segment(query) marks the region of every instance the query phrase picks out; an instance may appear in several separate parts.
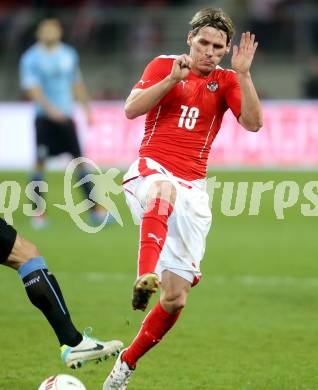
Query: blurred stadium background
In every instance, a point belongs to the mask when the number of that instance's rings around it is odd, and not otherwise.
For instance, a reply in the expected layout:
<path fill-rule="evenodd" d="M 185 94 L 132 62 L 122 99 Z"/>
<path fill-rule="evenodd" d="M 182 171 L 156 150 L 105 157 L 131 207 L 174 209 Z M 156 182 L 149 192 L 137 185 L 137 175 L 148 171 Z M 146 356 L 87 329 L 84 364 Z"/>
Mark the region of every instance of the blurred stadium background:
<path fill-rule="evenodd" d="M 30 1 L 0 0 L 0 182 L 16 180 L 24 189 L 34 158 L 32 118 L 33 112 L 19 88 L 18 63 L 20 55 L 34 40 L 34 30 L 39 20 L 48 15 L 58 16 L 64 27 L 64 40 L 78 49 L 85 81 L 94 103 L 95 123 L 91 129 L 87 128 L 79 110 L 76 116 L 85 154 L 104 167 L 125 167 L 135 159 L 143 129 L 142 120 L 126 121 L 122 110 L 123 101 L 149 60 L 159 54 L 181 53 L 187 50 L 185 43 L 189 20 L 195 11 L 206 6 L 223 7 L 236 22 L 236 41 L 242 31 L 249 29 L 255 33 L 260 43 L 253 67 L 253 74 L 257 88 L 264 101 L 265 123 L 259 134 L 249 134 L 240 130 L 231 116 L 227 116 L 212 155 L 209 176 L 216 176 L 219 181 L 247 182 L 262 181 L 296 181 L 301 191 L 299 201 L 285 213 L 285 220 L 277 220 L 274 212 L 272 191 L 264 194 L 259 217 L 248 217 L 248 208 L 237 218 L 225 217 L 220 210 L 221 196 L 218 192 L 213 202 L 214 225 L 208 240 L 206 257 L 202 267 L 204 278 L 192 294 L 182 320 L 165 341 L 143 359 L 129 388 L 137 390 L 153 389 L 158 390 L 314 390 L 318 389 L 317 362 L 317 306 L 318 282 L 317 215 L 305 218 L 300 211 L 302 202 L 308 203 L 301 192 L 306 182 L 317 181 L 318 155 L 318 57 L 318 5 L 316 0 L 270 0 L 174 1 L 162 0 Z M 124 228 L 114 225 L 94 235 L 81 232 L 64 212 L 55 208 L 54 203 L 63 203 L 63 170 L 49 173 L 48 207 L 51 222 L 48 229 L 34 232 L 21 208 L 28 200 L 23 193 L 19 208 L 14 214 L 14 224 L 22 234 L 36 242 L 59 279 L 74 318 L 80 329 L 91 324 L 100 338 L 121 337 L 127 344 L 134 336 L 144 315 L 130 311 L 130 292 L 135 273 L 138 234 L 121 195 L 117 203 L 124 221 Z M 1 269 L 0 282 L 1 311 L 0 320 L 0 390 L 34 390 L 46 376 L 66 371 L 59 359 L 55 338 L 39 313 L 29 304 L 16 275 L 8 269 Z M 100 389 L 104 378 L 112 366 L 111 362 L 99 367 L 89 366 L 76 374 L 90 390 Z M 52 167 L 62 169 L 67 161 L 63 158 L 52 161 Z"/>
<path fill-rule="evenodd" d="M 92 98 L 100 100 L 125 98 L 130 90 L 131 83 L 138 78 L 146 62 L 151 58 L 162 53 L 178 53 L 186 50 L 185 37 L 188 30 L 187 22 L 196 10 L 207 5 L 223 7 L 234 19 L 238 36 L 242 30 L 250 29 L 255 32 L 260 44 L 253 69 L 254 76 L 262 96 L 271 99 L 292 99 L 306 97 L 307 92 L 304 85 L 311 63 L 318 51 L 318 30 L 317 21 L 318 5 L 315 0 L 227 0 L 219 1 L 151 0 L 147 1 L 129 0 L 124 1 L 98 0 L 93 1 L 52 0 L 25 1 L 22 6 L 20 1 L 1 0 L 0 21 L 0 51 L 2 60 L 0 66 L 0 96 L 3 101 L 14 101 L 22 98 L 19 90 L 16 65 L 20 54 L 34 41 L 34 29 L 38 22 L 44 15 L 53 14 L 59 17 L 65 28 L 65 40 L 75 46 L 80 52 L 82 65 Z"/>
<path fill-rule="evenodd" d="M 87 130 L 79 112 L 77 120 L 85 154 L 103 165 L 127 165 L 136 155 L 139 140 L 142 135 L 142 120 L 131 123 L 125 120 L 120 103 L 128 94 L 132 86 L 139 78 L 146 63 L 156 55 L 181 53 L 187 50 L 185 37 L 188 31 L 188 21 L 196 10 L 207 5 L 223 7 L 234 19 L 237 32 L 234 42 L 238 40 L 241 32 L 250 28 L 255 33 L 260 44 L 253 66 L 253 76 L 261 98 L 272 102 L 270 111 L 266 111 L 265 129 L 270 131 L 259 137 L 244 135 L 241 143 L 231 136 L 227 138 L 218 137 L 212 165 L 281 165 L 308 166 L 318 164 L 317 139 L 312 133 L 314 124 L 317 120 L 317 105 L 303 105 L 307 98 L 315 99 L 318 95 L 318 3 L 313 0 L 230 0 L 205 2 L 201 1 L 170 1 L 164 0 L 142 1 L 28 1 L 23 3 L 3 0 L 0 7 L 0 100 L 1 119 L 0 126 L 0 168 L 23 168 L 32 166 L 34 156 L 33 145 L 32 111 L 29 106 L 15 104 L 24 101 L 25 97 L 19 88 L 18 63 L 21 53 L 34 42 L 34 31 L 40 19 L 49 15 L 57 16 L 64 25 L 64 40 L 76 47 L 80 55 L 82 69 L 92 100 L 102 102 L 95 111 L 95 125 L 91 131 Z M 268 149 L 276 148 L 273 142 L 288 150 L 279 150 L 277 154 L 281 157 L 277 160 L 268 150 L 264 151 L 265 145 L 270 143 Z M 297 101 L 297 108 L 301 100 L 303 108 L 297 110 L 292 103 L 289 110 L 280 100 Z M 232 127 L 236 125 L 231 117 L 227 134 L 232 134 Z M 117 148 L 125 141 L 130 144 L 125 150 Z M 277 135 L 275 141 L 271 135 L 269 141 L 265 139 L 271 131 Z M 290 138 L 288 143 L 279 142 L 286 136 Z M 18 136 L 21 141 L 18 145 L 13 140 Z M 240 144 L 239 150 L 233 147 L 235 142 Z M 224 65 L 229 65 L 230 55 Z M 246 139 L 249 145 L 242 146 Z M 116 137 L 112 131 L 116 126 Z M 242 133 L 236 129 L 236 134 Z"/>

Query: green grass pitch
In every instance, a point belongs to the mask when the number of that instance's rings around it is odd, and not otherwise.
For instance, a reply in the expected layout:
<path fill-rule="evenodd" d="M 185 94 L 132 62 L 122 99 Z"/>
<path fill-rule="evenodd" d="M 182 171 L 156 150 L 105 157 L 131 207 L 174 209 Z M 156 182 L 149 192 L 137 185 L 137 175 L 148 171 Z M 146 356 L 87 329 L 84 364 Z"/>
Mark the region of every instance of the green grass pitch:
<path fill-rule="evenodd" d="M 141 359 L 129 386 L 131 390 L 313 390 L 318 389 L 318 217 L 305 217 L 300 214 L 303 195 L 294 207 L 286 210 L 284 220 L 276 220 L 273 204 L 273 190 L 264 195 L 259 216 L 248 216 L 247 208 L 239 217 L 226 217 L 220 211 L 220 190 L 215 191 L 212 229 L 208 237 L 206 254 L 201 268 L 204 276 L 200 284 L 191 291 L 187 306 L 175 327 L 156 348 Z M 132 311 L 130 305 L 131 286 L 135 276 L 138 235 L 138 228 L 134 226 L 122 196 L 116 199 L 124 220 L 124 227 L 112 226 L 96 234 L 88 234 L 80 231 L 65 212 L 54 207 L 52 203 L 63 203 L 63 178 L 61 173 L 51 173 L 48 180 L 49 186 L 48 202 L 51 219 L 49 228 L 42 231 L 32 231 L 21 207 L 14 214 L 14 224 L 22 235 L 35 241 L 60 283 L 74 322 L 80 330 L 92 325 L 95 336 L 102 339 L 121 338 L 127 346 L 138 330 L 144 314 Z M 0 283 L 1 312 L 0 317 L 0 390 L 35 390 L 43 379 L 53 374 L 66 373 L 77 376 L 91 390 L 98 390 L 112 367 L 114 360 L 98 365 L 90 364 L 75 372 L 63 366 L 54 334 L 40 312 L 29 303 L 17 274 L 9 269 L 1 266 Z M 317 172 L 230 172 L 209 173 L 221 181 L 273 181 L 289 180 L 296 181 L 301 189 L 307 181 L 318 180 Z M 1 172 L 0 181 L 17 180 L 24 187 L 27 173 Z M 27 198 L 23 195 L 20 204 L 27 203 Z"/>

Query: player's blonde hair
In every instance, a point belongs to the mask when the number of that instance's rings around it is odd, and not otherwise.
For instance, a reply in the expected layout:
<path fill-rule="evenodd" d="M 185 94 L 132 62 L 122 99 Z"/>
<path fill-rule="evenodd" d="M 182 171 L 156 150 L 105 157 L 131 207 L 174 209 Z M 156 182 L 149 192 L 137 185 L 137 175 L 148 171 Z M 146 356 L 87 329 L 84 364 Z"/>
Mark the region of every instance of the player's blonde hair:
<path fill-rule="evenodd" d="M 216 29 L 224 31 L 227 35 L 227 44 L 229 44 L 233 36 L 235 31 L 233 22 L 231 18 L 221 9 L 217 8 L 207 8 L 200 10 L 194 15 L 189 24 L 191 25 L 192 29 L 192 34 L 196 35 L 201 28 L 208 26 L 216 28 Z"/>

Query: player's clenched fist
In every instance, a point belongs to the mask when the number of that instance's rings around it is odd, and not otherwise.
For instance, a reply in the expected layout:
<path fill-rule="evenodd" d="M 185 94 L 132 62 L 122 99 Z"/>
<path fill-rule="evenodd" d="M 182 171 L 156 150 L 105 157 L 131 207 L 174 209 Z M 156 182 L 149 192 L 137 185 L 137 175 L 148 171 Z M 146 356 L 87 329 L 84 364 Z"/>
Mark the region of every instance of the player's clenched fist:
<path fill-rule="evenodd" d="M 173 81 L 178 82 L 186 78 L 188 75 L 193 62 L 190 56 L 186 54 L 182 54 L 175 59 L 173 63 L 172 69 L 170 75 L 170 77 Z"/>

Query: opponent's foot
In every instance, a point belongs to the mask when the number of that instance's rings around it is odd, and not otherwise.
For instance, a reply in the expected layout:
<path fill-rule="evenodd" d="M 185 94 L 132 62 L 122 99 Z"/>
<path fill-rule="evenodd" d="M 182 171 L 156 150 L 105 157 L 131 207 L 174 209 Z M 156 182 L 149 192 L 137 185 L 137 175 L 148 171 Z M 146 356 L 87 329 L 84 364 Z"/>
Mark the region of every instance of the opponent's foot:
<path fill-rule="evenodd" d="M 140 310 L 145 311 L 152 295 L 157 292 L 160 284 L 159 277 L 156 273 L 146 273 L 138 278 L 135 282 L 133 286 L 132 306 L 134 310 Z"/>
<path fill-rule="evenodd" d="M 124 351 L 122 351 L 119 355 L 113 369 L 106 379 L 103 385 L 103 389 L 101 390 L 125 390 L 127 387 L 130 378 L 134 371 L 134 369 L 130 368 L 126 362 L 122 360 L 122 355 Z"/>
<path fill-rule="evenodd" d="M 98 340 L 94 338 L 90 337 L 91 329 L 91 327 L 84 331 L 83 340 L 77 346 L 71 347 L 64 344 L 61 348 L 61 355 L 62 359 L 67 366 L 73 369 L 80 368 L 84 364 L 89 361 L 93 361 L 100 362 L 104 359 L 105 360 L 112 356 L 117 356 L 123 347 L 123 343 L 121 341 L 115 340 L 104 342 Z"/>

